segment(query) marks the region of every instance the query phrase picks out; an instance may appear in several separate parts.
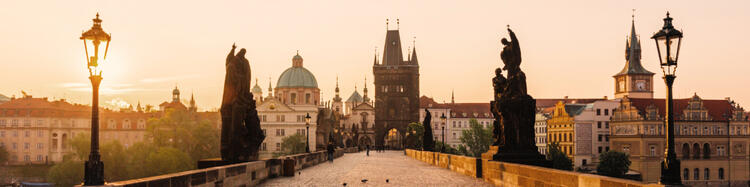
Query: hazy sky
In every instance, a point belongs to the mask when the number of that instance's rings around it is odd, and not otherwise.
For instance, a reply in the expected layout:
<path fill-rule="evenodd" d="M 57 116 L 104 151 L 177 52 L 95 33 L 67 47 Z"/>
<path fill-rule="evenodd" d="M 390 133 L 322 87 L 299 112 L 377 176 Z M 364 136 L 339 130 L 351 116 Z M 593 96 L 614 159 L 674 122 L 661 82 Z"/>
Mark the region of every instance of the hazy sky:
<path fill-rule="evenodd" d="M 690 97 L 695 91 L 704 98 L 719 99 L 730 96 L 744 106 L 750 106 L 748 34 L 750 27 L 750 0 L 712 2 L 706 1 L 514 1 L 503 0 L 483 1 L 327 1 L 100 1 L 0 1 L 0 94 L 21 96 L 21 89 L 37 97 L 65 98 L 78 103 L 90 103 L 90 86 L 80 34 L 91 27 L 94 14 L 100 12 L 104 30 L 113 34 L 102 84 L 102 102 L 121 100 L 125 102 L 156 105 L 171 98 L 171 89 L 178 85 L 185 101 L 194 93 L 201 110 L 216 108 L 220 102 L 224 73 L 224 60 L 233 42 L 247 50 L 254 78 L 259 78 L 265 96 L 270 77 L 274 86 L 280 73 L 292 65 L 291 57 L 299 50 L 304 59 L 304 66 L 314 73 L 324 98 L 331 99 L 338 74 L 344 100 L 351 94 L 355 85 L 361 90 L 366 76 L 372 88 L 372 60 L 375 47 L 382 50 L 386 31 L 385 18 L 399 18 L 404 51 L 410 46 L 415 36 L 420 65 L 420 94 L 435 97 L 437 101 L 450 101 L 451 90 L 455 90 L 456 102 L 486 102 L 491 99 L 491 80 L 494 68 L 499 67 L 500 38 L 508 36 L 505 27 L 509 24 L 518 35 L 523 55 L 522 67 L 528 79 L 529 93 L 536 98 L 571 97 L 613 97 L 614 82 L 612 76 L 624 66 L 625 40 L 630 31 L 632 9 L 636 9 L 635 18 L 637 32 L 642 36 L 643 65 L 655 74 L 655 97 L 664 97 L 664 87 L 653 40 L 649 37 L 662 26 L 666 10 L 671 12 L 676 27 L 685 32 L 675 86 L 676 98 Z"/>

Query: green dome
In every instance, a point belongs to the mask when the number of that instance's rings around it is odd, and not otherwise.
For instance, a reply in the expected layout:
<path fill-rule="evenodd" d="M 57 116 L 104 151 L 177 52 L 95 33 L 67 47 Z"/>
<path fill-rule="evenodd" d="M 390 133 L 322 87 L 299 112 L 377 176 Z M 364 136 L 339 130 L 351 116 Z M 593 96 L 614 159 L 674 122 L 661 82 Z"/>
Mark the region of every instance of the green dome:
<path fill-rule="evenodd" d="M 251 90 L 252 93 L 262 93 L 262 88 L 256 83 L 255 85 Z"/>
<path fill-rule="evenodd" d="M 300 87 L 309 88 L 319 88 L 315 77 L 310 71 L 303 67 L 298 66 L 296 67 L 291 67 L 285 70 L 281 75 L 278 80 L 276 88 L 296 88 Z"/>

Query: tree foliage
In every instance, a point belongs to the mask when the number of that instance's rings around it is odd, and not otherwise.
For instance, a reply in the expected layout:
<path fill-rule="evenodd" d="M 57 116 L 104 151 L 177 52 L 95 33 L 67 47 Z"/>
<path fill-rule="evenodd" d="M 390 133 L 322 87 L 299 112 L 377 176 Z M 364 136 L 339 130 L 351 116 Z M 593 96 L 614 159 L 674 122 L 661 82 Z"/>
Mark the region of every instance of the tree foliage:
<path fill-rule="evenodd" d="M 56 164 L 51 168 L 47 174 L 47 180 L 59 186 L 73 186 L 79 184 L 81 184 L 84 176 L 84 163 L 85 162 L 71 159 L 68 159 Z"/>
<path fill-rule="evenodd" d="M 614 151 L 608 151 L 600 154 L 600 161 L 597 166 L 597 173 L 601 175 L 609 176 L 614 177 L 623 178 L 628 170 L 631 163 L 628 157 L 629 157 L 627 153 Z"/>
<path fill-rule="evenodd" d="M 413 122 L 407 126 L 407 135 L 406 139 L 407 145 L 408 148 L 417 149 L 421 149 L 423 146 L 423 135 L 424 137 L 425 130 L 424 126 L 421 123 Z"/>
<path fill-rule="evenodd" d="M 219 131 L 211 126 L 211 122 L 204 120 L 200 121 L 196 119 L 186 111 L 182 110 L 168 110 L 165 116 L 160 118 L 153 118 L 148 120 L 148 132 L 146 137 L 151 139 L 155 145 L 160 147 L 167 146 L 176 148 L 188 154 L 194 163 L 201 159 L 219 157 L 220 135 Z"/>
<path fill-rule="evenodd" d="M 112 141 L 103 143 L 100 148 L 101 159 L 104 164 L 105 181 L 116 181 L 147 177 L 184 171 L 194 169 L 196 161 L 200 159 L 219 157 L 219 143 L 220 139 L 218 129 L 213 128 L 209 121 L 196 119 L 185 111 L 169 111 L 162 117 L 149 119 L 147 131 L 144 141 L 136 143 L 126 149 L 119 141 Z M 83 164 L 90 152 L 90 135 L 85 132 L 71 138 L 70 144 L 72 152 L 64 156 L 63 161 L 54 165 L 47 174 L 48 181 L 52 182 L 60 186 L 70 186 L 81 183 L 83 176 Z M 304 151 L 304 144 L 302 150 Z"/>
<path fill-rule="evenodd" d="M 468 149 L 469 156 L 480 157 L 482 153 L 487 152 L 493 140 L 492 135 L 493 135 L 491 126 L 488 128 L 484 128 L 476 119 L 472 119 L 469 121 L 470 125 L 470 129 L 466 129 L 462 131 L 462 135 L 460 138 L 460 140 Z"/>
<path fill-rule="evenodd" d="M 550 159 L 553 163 L 553 168 L 563 170 L 573 171 L 573 163 L 571 159 L 561 150 L 558 142 L 553 142 L 549 144 L 548 145 L 548 152 L 547 156 L 549 161 Z"/>
<path fill-rule="evenodd" d="M 435 143 L 435 147 L 434 152 L 441 152 L 451 154 L 460 155 L 460 151 L 455 148 L 454 148 L 448 144 L 444 144 L 443 142 L 437 141 Z"/>
<path fill-rule="evenodd" d="M 295 135 L 284 137 L 281 144 L 282 152 L 276 154 L 277 156 L 286 155 L 298 154 L 306 152 L 306 136 L 301 134 L 295 134 Z"/>

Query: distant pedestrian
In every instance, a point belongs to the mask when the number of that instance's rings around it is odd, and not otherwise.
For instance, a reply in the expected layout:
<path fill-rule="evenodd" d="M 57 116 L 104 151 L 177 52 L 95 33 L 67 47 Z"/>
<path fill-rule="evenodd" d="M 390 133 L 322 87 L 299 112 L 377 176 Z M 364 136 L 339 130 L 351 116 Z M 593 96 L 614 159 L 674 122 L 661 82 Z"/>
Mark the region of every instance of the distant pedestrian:
<path fill-rule="evenodd" d="M 327 147 L 328 156 L 329 162 L 331 162 L 332 164 L 334 157 L 333 159 L 334 155 L 335 149 L 332 143 L 329 143 Z"/>
<path fill-rule="evenodd" d="M 368 145 L 370 144 L 366 145 L 366 155 L 369 156 L 370 149 L 370 145 Z"/>

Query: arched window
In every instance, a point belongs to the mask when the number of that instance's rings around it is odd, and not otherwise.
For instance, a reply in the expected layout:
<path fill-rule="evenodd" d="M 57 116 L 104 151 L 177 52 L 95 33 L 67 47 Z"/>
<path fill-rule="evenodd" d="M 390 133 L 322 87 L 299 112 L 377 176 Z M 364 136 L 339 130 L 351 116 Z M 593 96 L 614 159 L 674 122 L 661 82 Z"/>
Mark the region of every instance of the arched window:
<path fill-rule="evenodd" d="M 684 143 L 682 147 L 683 160 L 684 159 L 686 160 L 690 158 L 690 149 L 688 144 L 686 143 Z"/>
<path fill-rule="evenodd" d="M 699 173 L 699 169 L 697 168 L 695 168 L 694 171 L 693 176 L 694 174 L 693 179 L 695 180 L 699 180 L 699 175 L 700 177 Z"/>
<path fill-rule="evenodd" d="M 705 168 L 704 171 L 704 180 L 708 180 L 710 179 L 710 175 L 708 174 L 710 174 L 710 170 L 707 168 Z"/>
<path fill-rule="evenodd" d="M 703 158 L 705 159 L 709 159 L 710 157 L 711 152 L 710 147 L 708 143 L 705 143 L 703 146 Z"/>
<path fill-rule="evenodd" d="M 692 152 L 694 160 L 695 159 L 699 159 L 700 157 L 700 145 L 698 143 L 694 143 L 693 146 L 693 152 Z"/>
<path fill-rule="evenodd" d="M 718 171 L 718 176 L 719 180 L 724 180 L 724 170 L 723 168 L 719 168 Z"/>
<path fill-rule="evenodd" d="M 689 180 L 689 170 L 688 168 L 684 168 L 683 173 L 683 180 Z"/>

